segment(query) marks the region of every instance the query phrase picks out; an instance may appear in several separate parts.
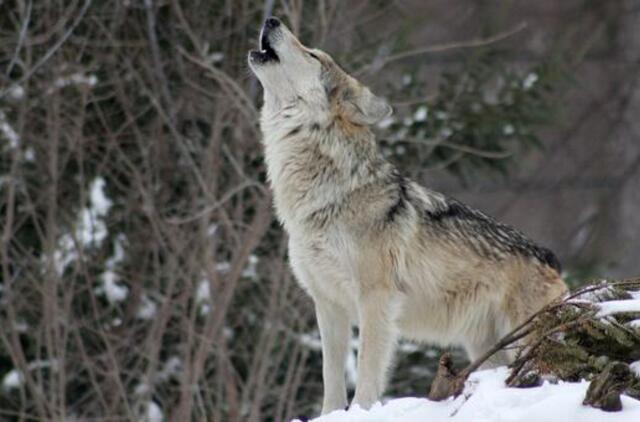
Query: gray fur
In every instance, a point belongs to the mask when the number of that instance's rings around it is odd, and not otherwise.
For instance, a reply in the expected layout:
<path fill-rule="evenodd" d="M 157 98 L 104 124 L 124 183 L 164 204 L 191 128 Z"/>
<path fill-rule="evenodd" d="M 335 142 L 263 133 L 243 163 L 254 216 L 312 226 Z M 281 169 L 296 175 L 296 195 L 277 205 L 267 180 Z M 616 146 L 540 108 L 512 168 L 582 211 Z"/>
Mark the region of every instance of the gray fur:
<path fill-rule="evenodd" d="M 272 187 L 277 215 L 290 236 L 289 252 L 292 269 L 298 281 L 314 300 L 323 347 L 324 413 L 347 405 L 343 371 L 351 323 L 359 326 L 358 378 L 353 403 L 368 407 L 382 396 L 396 341 L 400 336 L 414 341 L 463 346 L 473 360 L 516 325 L 566 290 L 557 260 L 551 252 L 534 244 L 519 232 L 455 200 L 425 188 L 401 175 L 380 153 L 369 126 L 388 114 L 390 107 L 336 65 L 326 53 L 304 47 L 285 26 L 272 24 L 273 30 L 263 30 L 262 38 L 269 51 L 251 53 L 249 63 L 263 85 L 265 102 L 261 112 L 261 127 L 269 178 Z M 490 363 L 505 364 L 510 357 L 503 353 Z"/>

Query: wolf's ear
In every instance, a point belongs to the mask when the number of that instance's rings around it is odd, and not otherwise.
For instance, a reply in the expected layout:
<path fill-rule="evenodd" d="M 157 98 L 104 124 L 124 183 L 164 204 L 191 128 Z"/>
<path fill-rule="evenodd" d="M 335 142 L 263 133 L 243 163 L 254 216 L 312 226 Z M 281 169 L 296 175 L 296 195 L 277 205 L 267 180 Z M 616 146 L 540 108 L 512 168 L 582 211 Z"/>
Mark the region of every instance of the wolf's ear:
<path fill-rule="evenodd" d="M 367 88 L 363 88 L 356 93 L 350 93 L 345 100 L 346 109 L 351 121 L 357 124 L 364 125 L 372 125 L 391 115 L 393 111 L 392 107 L 382 98 L 375 95 Z"/>

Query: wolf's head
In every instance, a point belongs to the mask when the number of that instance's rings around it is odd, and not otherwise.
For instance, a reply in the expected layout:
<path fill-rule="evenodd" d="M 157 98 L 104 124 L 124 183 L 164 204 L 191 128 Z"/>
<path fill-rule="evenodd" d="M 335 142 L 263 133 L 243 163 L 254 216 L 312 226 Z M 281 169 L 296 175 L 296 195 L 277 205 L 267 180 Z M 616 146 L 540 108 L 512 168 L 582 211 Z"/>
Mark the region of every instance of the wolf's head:
<path fill-rule="evenodd" d="M 249 65 L 260 81 L 264 89 L 265 109 L 274 113 L 285 107 L 298 102 L 307 103 L 318 114 L 317 118 L 340 118 L 356 125 L 372 125 L 391 114 L 392 109 L 383 99 L 376 96 L 366 87 L 345 72 L 334 62 L 330 56 L 320 50 L 307 48 L 293 35 L 289 29 L 276 18 L 270 18 L 265 21 L 260 36 L 260 51 L 250 51 L 248 59 Z"/>

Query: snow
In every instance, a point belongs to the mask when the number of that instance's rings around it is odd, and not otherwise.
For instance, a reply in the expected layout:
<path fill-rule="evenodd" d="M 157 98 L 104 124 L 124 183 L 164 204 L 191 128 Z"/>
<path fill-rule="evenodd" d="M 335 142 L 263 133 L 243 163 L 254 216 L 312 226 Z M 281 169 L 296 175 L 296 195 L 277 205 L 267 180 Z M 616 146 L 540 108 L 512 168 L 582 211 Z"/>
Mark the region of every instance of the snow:
<path fill-rule="evenodd" d="M 223 61 L 225 57 L 224 53 L 220 51 L 210 51 L 211 46 L 206 40 L 203 44 L 201 55 L 205 58 L 205 62 L 211 65 Z"/>
<path fill-rule="evenodd" d="M 389 127 L 393 124 L 394 124 L 396 120 L 395 119 L 393 116 L 388 116 L 380 121 L 377 125 L 380 129 L 385 129 Z"/>
<path fill-rule="evenodd" d="M 538 75 L 535 73 L 529 73 L 525 78 L 522 83 L 523 89 L 527 90 L 531 89 L 538 80 Z"/>
<path fill-rule="evenodd" d="M 218 229 L 218 224 L 214 223 L 212 223 L 208 228 L 207 230 L 207 234 L 212 237 L 215 235 Z"/>
<path fill-rule="evenodd" d="M 107 197 L 104 191 L 106 182 L 102 177 L 98 177 L 92 181 L 89 190 L 89 206 L 83 209 L 81 215 L 81 220 L 79 226 L 79 238 L 83 245 L 100 244 L 106 238 L 108 231 L 105 223 L 103 219 L 108 213 L 112 205 L 112 201 Z"/>
<path fill-rule="evenodd" d="M 102 284 L 95 290 L 97 294 L 102 294 L 106 295 L 107 299 L 110 303 L 114 303 L 122 301 L 127 298 L 129 291 L 125 285 L 118 283 L 120 277 L 116 271 L 117 266 L 124 260 L 124 249 L 123 245 L 127 238 L 123 235 L 119 235 L 114 241 L 114 253 L 105 263 L 106 270 L 100 275 L 100 277 Z M 138 314 L 139 317 L 141 311 L 139 309 Z M 143 301 L 143 308 L 145 305 Z"/>
<path fill-rule="evenodd" d="M 23 87 L 19 85 L 12 85 L 8 90 L 8 94 L 11 99 L 15 100 L 19 100 L 23 99 L 25 95 L 25 91 Z"/>
<path fill-rule="evenodd" d="M 93 246 L 100 246 L 109 233 L 106 224 L 104 220 L 110 210 L 113 203 L 107 196 L 105 192 L 106 181 L 101 177 L 96 177 L 91 183 L 89 187 L 89 204 L 80 210 L 73 232 L 64 234 L 60 237 L 53 259 L 57 274 L 62 275 L 68 265 L 77 259 L 78 255 L 75 240 L 82 246 L 88 247 Z M 27 149 L 25 153 L 25 158 L 29 161 L 33 160 L 35 156 L 32 149 Z M 115 261 L 107 265 L 108 269 L 112 269 L 115 263 Z M 0 110 L 0 131 L 2 128 L 2 115 Z M 113 278 L 111 275 L 106 275 L 106 279 Z M 124 252 L 120 251 L 120 255 L 124 257 Z"/>
<path fill-rule="evenodd" d="M 96 177 L 91 183 L 89 187 L 89 204 L 81 210 L 75 225 L 74 232 L 74 236 L 68 233 L 63 235 L 59 240 L 56 251 L 54 253 L 54 265 L 58 274 L 62 275 L 66 267 L 78 257 L 74 240 L 75 239 L 83 246 L 100 246 L 109 233 L 104 219 L 112 206 L 112 202 L 106 195 L 104 190 L 106 183 L 102 177 Z M 113 267 L 108 264 L 106 268 L 110 269 Z"/>
<path fill-rule="evenodd" d="M 213 64 L 221 62 L 224 58 L 224 53 L 220 52 L 212 52 L 206 57 L 206 61 L 211 64 Z"/>
<path fill-rule="evenodd" d="M 140 396 L 144 395 L 150 392 L 152 390 L 151 389 L 148 383 L 142 382 L 137 384 L 134 388 L 134 394 Z"/>
<path fill-rule="evenodd" d="M 449 138 L 453 133 L 453 132 L 450 128 L 446 127 L 442 129 L 441 129 L 439 134 L 440 138 L 445 139 Z"/>
<path fill-rule="evenodd" d="M 20 387 L 24 381 L 24 377 L 21 371 L 13 369 L 6 373 L 2 379 L 2 387 L 6 390 L 8 390 Z"/>
<path fill-rule="evenodd" d="M 254 281 L 258 279 L 257 266 L 259 259 L 257 255 L 251 254 L 248 258 L 248 262 L 247 266 L 243 270 L 242 277 L 248 278 L 254 280 Z"/>
<path fill-rule="evenodd" d="M 181 372 L 183 368 L 182 360 L 177 356 L 171 356 L 164 364 L 161 370 L 158 372 L 156 380 L 158 382 L 164 382 L 175 376 Z"/>
<path fill-rule="evenodd" d="M 428 110 L 426 106 L 420 106 L 416 111 L 414 114 L 413 119 L 414 120 L 418 122 L 426 121 L 426 120 L 428 116 Z"/>
<path fill-rule="evenodd" d="M 392 400 L 383 405 L 377 402 L 368 412 L 356 406 L 347 411 L 339 410 L 315 419 L 315 422 L 436 422 L 444 421 L 465 422 L 540 422 L 565 421 L 596 422 L 635 422 L 640 420 L 640 401 L 622 395 L 623 411 L 608 413 L 582 404 L 589 383 L 585 381 L 577 383 L 544 384 L 540 387 L 519 389 L 506 387 L 504 381 L 510 371 L 505 366 L 495 369 L 476 372 L 470 376 L 463 394 L 457 398 L 441 402 L 435 402 L 422 398 L 402 398 Z"/>
<path fill-rule="evenodd" d="M 28 162 L 34 162 L 35 160 L 35 152 L 33 148 L 29 147 L 25 149 L 24 155 L 24 159 Z"/>
<path fill-rule="evenodd" d="M 153 318 L 157 311 L 157 306 L 154 301 L 150 299 L 147 295 L 142 295 L 142 303 L 138 309 L 136 315 L 137 319 L 148 320 Z"/>
<path fill-rule="evenodd" d="M 224 274 L 225 273 L 229 272 L 231 268 L 230 262 L 226 261 L 222 262 L 220 262 L 216 264 L 216 271 L 217 271 Z"/>
<path fill-rule="evenodd" d="M 106 270 L 101 276 L 103 284 L 103 290 L 109 302 L 113 303 L 122 301 L 127 298 L 128 292 L 128 288 L 120 284 L 116 281 L 118 277 L 115 272 L 111 270 Z"/>
<path fill-rule="evenodd" d="M 9 123 L 4 112 L 0 109 L 0 132 L 2 135 L 9 143 L 10 148 L 15 148 L 19 146 L 20 140 L 19 136 L 17 133 Z"/>
<path fill-rule="evenodd" d="M 640 312 L 640 299 L 630 299 L 628 300 L 614 300 L 610 301 L 602 302 L 596 304 L 600 310 L 597 314 L 598 317 L 603 317 L 614 314 L 629 312 Z"/>
<path fill-rule="evenodd" d="M 21 320 L 16 320 L 12 325 L 14 330 L 19 333 L 24 333 L 28 332 L 30 328 L 28 324 L 25 321 Z"/>
<path fill-rule="evenodd" d="M 150 401 L 147 406 L 146 413 L 142 421 L 149 422 L 161 422 L 165 419 L 162 411 L 159 405 L 154 401 Z"/>
<path fill-rule="evenodd" d="M 202 280 L 201 280 L 198 286 L 196 293 L 196 301 L 198 302 L 209 301 L 211 297 L 210 290 L 210 283 L 208 279 L 204 279 Z"/>
<path fill-rule="evenodd" d="M 102 177 L 97 177 L 92 183 L 90 187 L 90 201 L 94 211 L 98 215 L 103 216 L 107 214 L 112 205 L 112 201 L 107 197 L 104 191 L 105 186 L 106 182 Z"/>
<path fill-rule="evenodd" d="M 57 274 L 60 276 L 64 273 L 65 268 L 72 262 L 76 259 L 78 255 L 75 249 L 73 239 L 70 234 L 66 233 L 59 240 L 56 250 L 54 251 L 53 262 Z"/>
<path fill-rule="evenodd" d="M 86 208 L 82 210 L 80 217 L 79 232 L 79 240 L 84 245 L 91 245 L 92 243 L 99 244 L 105 239 L 108 233 L 106 226 L 102 220 L 96 218 L 96 214 L 92 213 L 90 208 Z"/>
<path fill-rule="evenodd" d="M 81 73 L 75 73 L 67 77 L 61 77 L 55 80 L 54 85 L 59 88 L 65 87 L 71 85 L 86 85 L 92 87 L 96 85 L 98 81 L 97 77 L 94 75 L 85 75 Z"/>
<path fill-rule="evenodd" d="M 616 290 L 610 286 L 606 280 L 601 280 L 598 284 L 594 284 L 595 288 L 590 287 L 588 290 L 574 297 L 567 302 L 572 303 L 590 304 L 600 309 L 598 316 L 602 317 L 613 314 L 628 312 L 640 312 L 640 291 L 628 291 L 630 299 L 614 300 L 608 300 L 616 295 Z M 639 320 L 629 322 L 633 326 L 635 322 Z"/>
<path fill-rule="evenodd" d="M 317 351 L 321 351 L 321 340 L 318 332 L 315 331 L 309 334 L 303 334 L 299 335 L 299 340 L 301 344 L 307 347 L 312 350 Z"/>
<path fill-rule="evenodd" d="M 15 368 L 8 371 L 2 378 L 2 382 L 1 382 L 3 390 L 9 390 L 19 388 L 24 382 L 24 375 L 21 370 Z M 57 370 L 58 366 L 58 362 L 55 358 L 50 360 L 37 360 L 30 362 L 27 366 L 27 368 L 30 372 L 32 370 L 50 368 L 53 370 Z"/>
<path fill-rule="evenodd" d="M 503 134 L 507 136 L 513 135 L 515 133 L 515 129 L 513 125 L 512 124 L 508 124 L 503 127 Z"/>

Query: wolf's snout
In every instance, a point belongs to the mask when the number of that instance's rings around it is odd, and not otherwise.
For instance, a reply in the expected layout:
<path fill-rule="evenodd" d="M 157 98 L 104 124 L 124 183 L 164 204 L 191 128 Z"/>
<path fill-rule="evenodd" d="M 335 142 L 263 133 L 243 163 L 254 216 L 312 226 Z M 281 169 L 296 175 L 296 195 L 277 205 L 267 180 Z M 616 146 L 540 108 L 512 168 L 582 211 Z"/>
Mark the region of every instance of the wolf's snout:
<path fill-rule="evenodd" d="M 263 27 L 265 32 L 272 29 L 277 28 L 281 24 L 280 20 L 274 17 L 271 17 L 266 19 L 264 24 Z"/>
<path fill-rule="evenodd" d="M 272 62 L 279 62 L 279 58 L 273 46 L 278 38 L 279 27 L 281 26 L 281 21 L 272 17 L 265 20 L 261 31 L 259 43 L 260 51 L 251 51 L 249 55 L 249 63 L 256 65 L 260 65 Z"/>
<path fill-rule="evenodd" d="M 279 19 L 272 17 L 265 20 L 261 31 L 260 40 L 260 47 L 263 52 L 265 51 L 268 52 L 273 51 L 273 45 L 274 41 L 278 38 L 279 27 L 282 25 Z"/>

